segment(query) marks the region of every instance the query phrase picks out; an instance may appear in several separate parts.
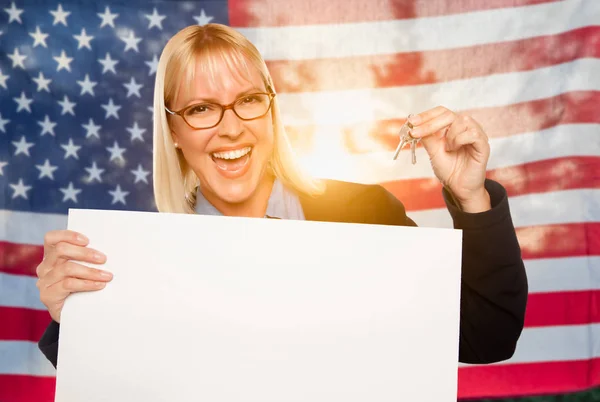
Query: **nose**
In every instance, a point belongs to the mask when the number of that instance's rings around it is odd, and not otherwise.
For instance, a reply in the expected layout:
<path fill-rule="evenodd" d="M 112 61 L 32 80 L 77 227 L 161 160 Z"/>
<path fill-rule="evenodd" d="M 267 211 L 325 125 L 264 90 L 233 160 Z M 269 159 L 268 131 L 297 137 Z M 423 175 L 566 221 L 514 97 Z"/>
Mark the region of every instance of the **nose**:
<path fill-rule="evenodd" d="M 243 130 L 243 121 L 237 117 L 233 110 L 230 109 L 225 111 L 222 120 L 219 125 L 219 136 L 229 137 L 233 139 L 237 138 L 242 134 Z"/>

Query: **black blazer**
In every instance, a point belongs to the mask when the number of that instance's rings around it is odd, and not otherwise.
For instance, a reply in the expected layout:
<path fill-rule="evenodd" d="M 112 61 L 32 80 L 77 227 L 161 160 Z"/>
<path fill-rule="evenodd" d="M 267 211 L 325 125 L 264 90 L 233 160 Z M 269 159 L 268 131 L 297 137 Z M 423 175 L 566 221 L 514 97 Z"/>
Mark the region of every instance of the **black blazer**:
<path fill-rule="evenodd" d="M 462 212 L 455 206 L 447 192 L 443 189 L 443 196 L 454 223 L 454 227 L 463 231 L 462 275 L 461 288 L 459 361 L 466 363 L 492 363 L 512 357 L 523 327 L 528 290 L 528 284 L 519 246 L 510 214 L 506 191 L 499 183 L 486 179 L 485 186 L 491 198 L 492 210 L 475 214 Z M 301 196 L 301 202 L 306 220 L 317 221 L 415 226 L 415 222 L 407 216 L 403 204 L 381 186 L 356 184 L 336 181 L 327 181 L 327 188 L 324 194 L 317 197 Z M 39 342 L 39 348 L 56 368 L 60 325 L 52 320 Z"/>

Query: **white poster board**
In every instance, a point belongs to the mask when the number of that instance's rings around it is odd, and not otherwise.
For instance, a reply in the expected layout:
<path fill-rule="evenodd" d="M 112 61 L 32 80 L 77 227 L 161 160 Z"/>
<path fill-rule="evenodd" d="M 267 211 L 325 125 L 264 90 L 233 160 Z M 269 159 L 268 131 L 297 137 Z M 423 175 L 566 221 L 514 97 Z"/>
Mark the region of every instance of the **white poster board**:
<path fill-rule="evenodd" d="M 70 295 L 62 312 L 55 400 L 62 402 L 136 401 L 279 402 L 341 402 L 428 401 L 446 402 L 456 401 L 459 324 L 460 276 L 462 232 L 458 230 L 156 213 L 112 211 L 70 210 L 68 227 L 90 237 L 90 246 L 109 256 L 104 268 L 114 273 L 114 280 L 102 291 Z"/>

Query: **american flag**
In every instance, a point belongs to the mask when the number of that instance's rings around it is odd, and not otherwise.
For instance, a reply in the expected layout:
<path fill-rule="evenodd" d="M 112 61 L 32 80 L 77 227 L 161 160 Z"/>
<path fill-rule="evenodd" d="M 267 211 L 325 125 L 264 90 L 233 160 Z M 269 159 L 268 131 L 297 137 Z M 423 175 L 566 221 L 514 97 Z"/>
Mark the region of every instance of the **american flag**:
<path fill-rule="evenodd" d="M 155 210 L 152 192 L 152 95 L 158 57 L 168 38 L 187 25 L 217 22 L 237 28 L 261 50 L 273 77 L 289 135 L 306 168 L 318 176 L 368 183 L 381 183 L 406 204 L 409 215 L 421 226 L 452 227 L 425 151 L 417 149 L 417 164 L 413 166 L 405 150 L 397 162 L 390 162 L 405 116 L 441 105 L 472 116 L 481 123 L 492 142 L 488 176 L 506 186 L 531 287 L 525 326 L 516 354 L 509 361 L 483 366 L 459 365 L 459 398 L 500 397 L 566 393 L 600 385 L 600 69 L 600 0 L 473 0 L 276 0 L 61 2 L 21 0 L 0 3 L 0 182 L 3 192 L 0 209 L 0 402 L 52 401 L 54 397 L 55 372 L 35 345 L 50 319 L 37 294 L 35 268 L 41 259 L 44 232 L 65 227 L 68 208 Z"/>

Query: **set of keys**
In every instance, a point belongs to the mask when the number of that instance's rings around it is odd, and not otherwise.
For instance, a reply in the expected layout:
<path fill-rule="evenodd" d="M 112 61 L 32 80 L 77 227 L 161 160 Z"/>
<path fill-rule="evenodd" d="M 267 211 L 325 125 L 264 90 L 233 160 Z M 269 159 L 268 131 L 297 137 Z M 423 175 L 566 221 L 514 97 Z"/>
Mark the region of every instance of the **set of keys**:
<path fill-rule="evenodd" d="M 400 152 L 405 145 L 410 144 L 411 154 L 412 160 L 412 164 L 416 164 L 416 147 L 419 140 L 418 138 L 415 138 L 410 135 L 410 131 L 414 126 L 409 122 L 409 118 L 413 115 L 409 115 L 406 121 L 400 130 L 399 136 L 400 138 L 400 142 L 393 156 L 393 160 L 397 159 Z"/>

